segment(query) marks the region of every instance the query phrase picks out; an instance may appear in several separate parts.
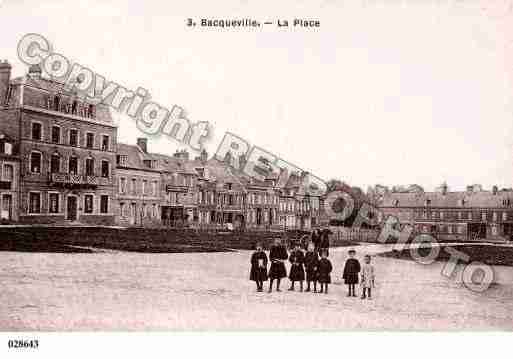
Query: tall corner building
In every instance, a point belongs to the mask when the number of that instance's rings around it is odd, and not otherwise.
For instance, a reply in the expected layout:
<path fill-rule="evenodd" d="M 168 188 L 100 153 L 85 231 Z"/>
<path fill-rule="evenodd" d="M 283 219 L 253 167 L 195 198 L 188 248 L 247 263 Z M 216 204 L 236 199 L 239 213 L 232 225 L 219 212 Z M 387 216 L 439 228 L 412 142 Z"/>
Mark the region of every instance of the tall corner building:
<path fill-rule="evenodd" d="M 114 224 L 114 177 L 115 173 L 117 126 L 113 123 L 109 107 L 92 103 L 78 93 L 68 91 L 63 84 L 43 77 L 39 66 L 32 66 L 26 75 L 11 80 L 11 66 L 4 61 L 0 65 L 0 135 L 14 143 L 10 156 L 19 163 L 19 171 L 13 170 L 13 187 L 17 190 L 12 200 L 18 203 L 12 207 L 16 213 L 12 215 L 17 222 L 34 224 L 43 223 L 78 222 L 84 224 Z"/>

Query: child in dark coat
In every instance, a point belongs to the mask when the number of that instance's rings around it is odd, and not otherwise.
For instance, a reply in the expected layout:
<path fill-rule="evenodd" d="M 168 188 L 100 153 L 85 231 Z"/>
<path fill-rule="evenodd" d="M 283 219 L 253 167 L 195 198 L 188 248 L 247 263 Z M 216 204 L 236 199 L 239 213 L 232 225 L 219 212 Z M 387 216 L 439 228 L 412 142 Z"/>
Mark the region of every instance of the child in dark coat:
<path fill-rule="evenodd" d="M 321 286 L 320 293 L 324 293 L 328 294 L 328 284 L 331 283 L 331 278 L 330 274 L 333 268 L 331 263 L 327 258 L 327 251 L 322 251 L 321 256 L 321 258 L 318 265 L 318 269 L 317 273 L 318 277 L 318 281 L 319 281 Z"/>
<path fill-rule="evenodd" d="M 276 291 L 280 292 L 280 286 L 281 278 L 287 277 L 286 269 L 284 261 L 288 259 L 287 249 L 282 245 L 280 239 L 276 239 L 274 245 L 271 247 L 269 257 L 271 263 L 269 271 L 270 284 L 269 287 L 269 292 L 272 292 L 272 288 L 273 282 L 276 278 L 277 283 L 276 286 Z"/>
<path fill-rule="evenodd" d="M 314 288 L 314 293 L 317 292 L 317 270 L 319 262 L 319 258 L 318 254 L 315 250 L 315 246 L 312 242 L 309 243 L 307 252 L 305 256 L 305 266 L 307 286 L 306 292 L 310 292 L 310 285 L 312 281 Z"/>
<path fill-rule="evenodd" d="M 260 243 L 256 244 L 256 251 L 252 254 L 251 259 L 251 263 L 250 280 L 255 281 L 257 286 L 257 291 L 262 293 L 263 289 L 263 282 L 268 280 L 267 271 L 267 267 L 268 259 L 266 253 L 264 252 Z"/>
<path fill-rule="evenodd" d="M 295 242 L 294 250 L 290 253 L 289 260 L 291 264 L 291 270 L 290 268 L 289 278 L 291 282 L 291 286 L 289 289 L 290 291 L 294 291 L 294 287 L 295 281 L 300 281 L 300 291 L 303 292 L 303 281 L 305 280 L 304 261 L 305 259 L 303 251 L 301 250 L 299 242 Z"/>
<path fill-rule="evenodd" d="M 348 251 L 349 257 L 346 261 L 344 268 L 343 277 L 344 281 L 348 286 L 348 297 L 356 297 L 355 286 L 358 282 L 358 278 L 361 267 L 359 262 L 355 257 L 356 251 L 352 249 Z"/>

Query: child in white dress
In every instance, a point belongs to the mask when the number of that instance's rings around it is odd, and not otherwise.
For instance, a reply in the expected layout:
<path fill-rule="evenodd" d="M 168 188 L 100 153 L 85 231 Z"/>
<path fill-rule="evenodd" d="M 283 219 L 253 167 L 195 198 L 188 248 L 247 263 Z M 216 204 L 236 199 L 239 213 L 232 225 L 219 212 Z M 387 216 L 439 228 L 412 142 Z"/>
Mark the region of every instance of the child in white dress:
<path fill-rule="evenodd" d="M 375 277 L 374 272 L 374 267 L 371 263 L 371 259 L 370 255 L 365 255 L 364 260 L 364 264 L 361 269 L 361 285 L 363 290 L 361 298 L 362 300 L 367 298 L 371 300 L 371 288 L 374 288 L 374 281 Z"/>

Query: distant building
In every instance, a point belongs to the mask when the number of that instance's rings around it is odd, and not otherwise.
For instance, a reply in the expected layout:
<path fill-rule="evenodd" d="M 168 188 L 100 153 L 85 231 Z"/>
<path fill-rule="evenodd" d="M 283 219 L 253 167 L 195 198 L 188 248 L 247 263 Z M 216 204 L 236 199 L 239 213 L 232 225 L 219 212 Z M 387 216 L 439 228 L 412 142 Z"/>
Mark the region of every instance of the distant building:
<path fill-rule="evenodd" d="M 510 240 L 513 235 L 513 191 L 499 191 L 496 186 L 490 191 L 484 191 L 476 186 L 469 186 L 466 191 L 458 192 L 449 192 L 443 189 L 437 192 L 413 193 L 389 193 L 385 195 L 379 207 L 383 215 L 383 219 L 390 215 L 397 217 L 401 224 L 409 224 L 413 226 L 415 233 L 425 233 L 433 235 L 437 238 L 446 240 L 502 239 Z"/>

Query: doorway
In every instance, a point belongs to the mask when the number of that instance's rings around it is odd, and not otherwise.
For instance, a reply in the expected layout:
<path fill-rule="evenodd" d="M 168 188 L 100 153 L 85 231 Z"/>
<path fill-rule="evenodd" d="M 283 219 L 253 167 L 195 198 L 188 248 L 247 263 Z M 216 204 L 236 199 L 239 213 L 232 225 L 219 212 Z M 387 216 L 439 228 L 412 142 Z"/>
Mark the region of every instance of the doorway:
<path fill-rule="evenodd" d="M 77 220 L 77 197 L 75 196 L 68 196 L 67 199 L 67 220 L 73 221 Z"/>
<path fill-rule="evenodd" d="M 8 194 L 4 194 L 2 197 L 1 213 L 1 219 L 6 220 L 11 220 L 12 218 L 12 195 Z"/>

